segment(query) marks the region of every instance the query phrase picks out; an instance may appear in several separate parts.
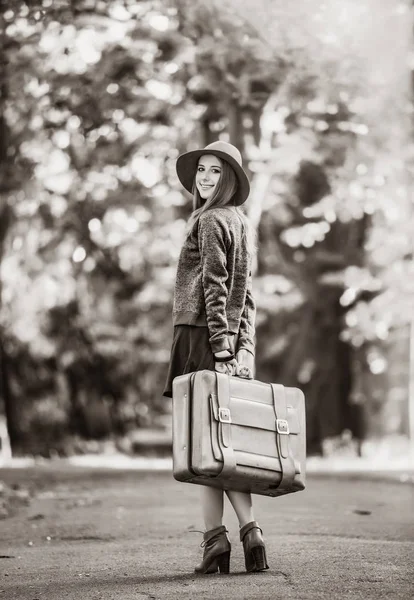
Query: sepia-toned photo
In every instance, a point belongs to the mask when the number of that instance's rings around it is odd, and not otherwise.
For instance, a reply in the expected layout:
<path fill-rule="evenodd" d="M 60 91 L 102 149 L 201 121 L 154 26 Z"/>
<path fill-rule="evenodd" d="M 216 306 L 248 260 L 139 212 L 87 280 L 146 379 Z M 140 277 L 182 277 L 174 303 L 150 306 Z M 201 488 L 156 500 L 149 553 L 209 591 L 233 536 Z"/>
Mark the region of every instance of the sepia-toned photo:
<path fill-rule="evenodd" d="M 0 600 L 409 600 L 414 597 L 414 4 L 405 0 L 0 0 Z"/>

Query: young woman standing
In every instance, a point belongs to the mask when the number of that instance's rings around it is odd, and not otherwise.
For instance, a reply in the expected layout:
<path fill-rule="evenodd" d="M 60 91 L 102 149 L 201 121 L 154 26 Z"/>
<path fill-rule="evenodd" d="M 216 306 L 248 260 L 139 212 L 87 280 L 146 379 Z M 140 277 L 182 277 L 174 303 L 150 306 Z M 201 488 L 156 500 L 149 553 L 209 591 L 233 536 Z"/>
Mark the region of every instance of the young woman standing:
<path fill-rule="evenodd" d="M 233 145 L 219 141 L 200 149 L 179 156 L 176 166 L 178 177 L 184 188 L 193 194 L 193 211 L 188 223 L 187 232 L 178 263 L 174 299 L 173 314 L 174 334 L 167 380 L 164 395 L 172 397 L 172 381 L 177 376 L 206 369 L 252 379 L 254 373 L 255 335 L 255 305 L 251 288 L 251 263 L 254 250 L 253 236 L 247 218 L 239 207 L 246 201 L 250 190 L 249 180 L 243 168 L 240 152 Z M 226 529 L 223 525 L 223 490 L 201 486 L 203 516 L 205 524 L 203 561 L 194 569 L 198 573 L 229 572 L 229 565 L 231 546 Z M 254 518 L 251 495 L 247 492 L 225 491 L 238 518 L 247 571 L 260 571 L 268 568 L 262 532 Z"/>

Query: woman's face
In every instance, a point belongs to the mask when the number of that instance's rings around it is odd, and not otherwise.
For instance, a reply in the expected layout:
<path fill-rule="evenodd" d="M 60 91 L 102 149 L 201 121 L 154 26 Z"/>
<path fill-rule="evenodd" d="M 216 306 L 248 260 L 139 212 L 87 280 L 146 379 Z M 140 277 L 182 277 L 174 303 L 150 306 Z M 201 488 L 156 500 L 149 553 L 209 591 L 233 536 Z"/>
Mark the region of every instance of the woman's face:
<path fill-rule="evenodd" d="M 200 195 L 203 200 L 206 200 L 212 196 L 216 188 L 221 175 L 222 169 L 221 161 L 217 156 L 207 154 L 200 157 L 197 168 L 196 175 L 196 186 Z"/>

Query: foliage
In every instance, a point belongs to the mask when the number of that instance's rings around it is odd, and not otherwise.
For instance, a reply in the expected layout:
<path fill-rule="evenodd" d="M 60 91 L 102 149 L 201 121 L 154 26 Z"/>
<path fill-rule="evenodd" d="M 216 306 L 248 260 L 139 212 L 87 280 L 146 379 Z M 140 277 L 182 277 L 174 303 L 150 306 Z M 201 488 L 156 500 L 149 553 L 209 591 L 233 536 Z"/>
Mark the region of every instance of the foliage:
<path fill-rule="evenodd" d="M 223 136 L 242 148 L 252 179 L 252 196 L 247 209 L 259 232 L 256 286 L 259 308 L 259 374 L 306 387 L 310 410 L 333 412 L 314 433 L 321 438 L 341 430 L 349 390 L 350 347 L 385 339 L 392 329 L 410 321 L 413 298 L 412 257 L 413 217 L 405 180 L 409 156 L 405 137 L 409 112 L 406 97 L 406 23 L 403 2 L 392 8 L 384 2 L 367 32 L 362 18 L 372 1 L 327 4 L 302 0 L 293 8 L 281 2 L 223 2 L 219 6 L 191 0 L 87 0 L 28 2 L 13 0 L 3 12 L 2 110 L 0 240 L 2 296 L 1 321 L 10 391 L 19 407 L 31 400 L 37 408 L 27 409 L 28 428 L 45 405 L 55 426 L 54 440 L 62 430 L 95 437 L 149 424 L 164 409 L 161 397 L 172 332 L 170 315 L 175 269 L 190 204 L 178 187 L 174 169 L 175 158 L 182 151 Z M 392 50 L 378 39 L 390 39 L 389 18 L 401 31 Z M 390 83 L 398 101 L 390 105 Z M 325 404 L 332 395 L 338 399 L 327 410 Z M 18 376 L 24 363 L 25 378 Z"/>
<path fill-rule="evenodd" d="M 289 8 L 279 3 L 254 3 L 245 0 L 239 8 L 277 56 L 285 56 L 287 48 L 294 49 L 296 60 L 295 67 L 269 100 L 262 116 L 264 134 L 256 156 L 259 175 L 256 188 L 263 205 L 250 208 L 265 241 L 259 260 L 259 271 L 265 274 L 261 297 L 269 290 L 262 316 L 262 334 L 275 340 L 265 346 L 264 377 L 279 377 L 305 389 L 308 408 L 309 437 L 327 438 L 349 426 L 357 436 L 362 434 L 360 403 L 378 402 L 369 396 L 374 390 L 361 383 L 361 371 L 378 376 L 392 368 L 391 333 L 408 325 L 412 319 L 413 292 L 412 281 L 414 216 L 410 199 L 409 175 L 412 147 L 408 136 L 411 126 L 412 103 L 407 100 L 410 92 L 407 59 L 411 46 L 411 23 L 406 2 L 397 4 L 364 2 L 328 3 L 300 2 Z M 399 432 L 407 431 L 401 406 L 394 402 L 394 425 Z M 383 384 L 381 402 L 385 405 L 390 397 L 401 397 L 402 387 L 394 388 Z M 408 353 L 404 378 L 397 385 L 404 384 L 406 404 L 408 391 Z M 369 13 L 370 19 L 359 18 Z"/>

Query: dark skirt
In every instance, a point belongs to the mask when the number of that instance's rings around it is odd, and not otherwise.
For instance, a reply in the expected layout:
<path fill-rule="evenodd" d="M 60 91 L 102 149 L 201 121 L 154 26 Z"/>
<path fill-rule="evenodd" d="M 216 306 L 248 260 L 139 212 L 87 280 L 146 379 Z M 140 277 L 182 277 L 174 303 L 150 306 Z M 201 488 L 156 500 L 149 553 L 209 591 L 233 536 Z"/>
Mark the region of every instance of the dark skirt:
<path fill-rule="evenodd" d="M 215 370 L 215 364 L 214 358 L 209 341 L 209 332 L 207 326 L 175 325 L 170 360 L 163 395 L 172 398 L 172 383 L 174 378 L 181 375 L 201 370 Z"/>

